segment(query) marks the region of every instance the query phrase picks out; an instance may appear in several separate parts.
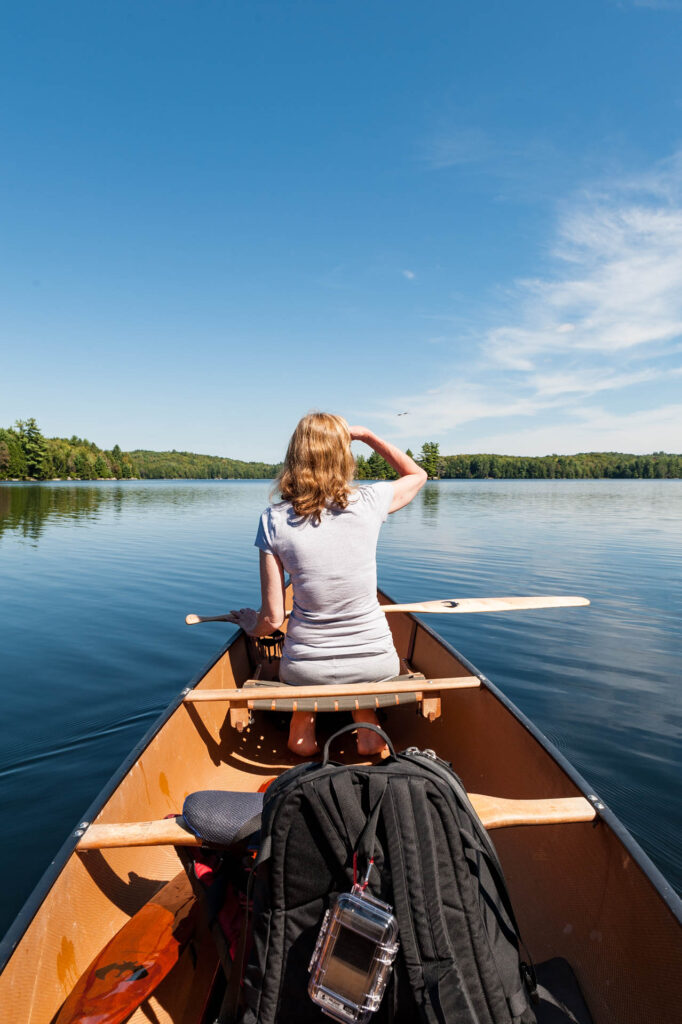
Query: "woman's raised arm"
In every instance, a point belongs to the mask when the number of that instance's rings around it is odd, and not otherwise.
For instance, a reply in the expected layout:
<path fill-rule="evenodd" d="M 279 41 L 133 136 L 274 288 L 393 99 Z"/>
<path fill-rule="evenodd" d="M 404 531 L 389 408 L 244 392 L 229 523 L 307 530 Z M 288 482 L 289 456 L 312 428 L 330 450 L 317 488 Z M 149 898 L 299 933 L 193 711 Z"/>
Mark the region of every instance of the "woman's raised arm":
<path fill-rule="evenodd" d="M 416 495 L 427 480 L 427 474 L 412 458 L 394 445 L 379 437 L 366 427 L 360 426 L 349 426 L 351 440 L 358 440 L 367 444 L 386 460 L 391 467 L 399 474 L 399 480 L 393 481 L 394 489 L 394 496 L 388 513 L 395 512 L 409 503 Z"/>

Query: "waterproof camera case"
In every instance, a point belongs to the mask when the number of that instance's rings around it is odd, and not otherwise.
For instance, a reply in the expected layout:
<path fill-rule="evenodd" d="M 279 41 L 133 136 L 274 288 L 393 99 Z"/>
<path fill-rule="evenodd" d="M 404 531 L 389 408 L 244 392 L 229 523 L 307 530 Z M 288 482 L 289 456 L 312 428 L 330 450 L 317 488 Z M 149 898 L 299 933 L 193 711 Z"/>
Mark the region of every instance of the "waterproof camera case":
<path fill-rule="evenodd" d="M 309 966 L 310 974 L 308 992 L 315 1003 L 329 1016 L 345 1024 L 365 1024 L 379 1007 L 398 948 L 398 926 L 391 907 L 368 894 L 363 885 L 354 885 L 351 892 L 339 895 L 326 913 Z"/>

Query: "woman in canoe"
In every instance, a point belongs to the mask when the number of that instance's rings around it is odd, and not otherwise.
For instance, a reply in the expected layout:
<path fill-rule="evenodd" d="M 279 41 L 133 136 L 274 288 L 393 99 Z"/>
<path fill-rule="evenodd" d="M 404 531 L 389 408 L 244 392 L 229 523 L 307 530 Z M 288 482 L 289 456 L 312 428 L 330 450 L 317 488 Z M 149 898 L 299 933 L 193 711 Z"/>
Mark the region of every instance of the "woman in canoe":
<path fill-rule="evenodd" d="M 252 636 L 268 636 L 284 622 L 284 572 L 290 575 L 295 595 L 280 666 L 280 681 L 293 685 L 370 682 L 389 679 L 399 674 L 399 663 L 386 618 L 377 600 L 376 548 L 379 530 L 388 515 L 410 503 L 427 479 L 426 473 L 407 454 L 363 427 L 350 427 L 342 417 L 324 413 L 311 413 L 301 420 L 292 435 L 277 486 L 283 500 L 268 507 L 261 517 L 255 544 L 260 550 L 261 608 L 230 612 L 231 619 Z M 381 455 L 398 474 L 398 480 L 352 487 L 355 465 L 350 446 L 352 440 L 363 441 Z M 317 751 L 314 714 L 302 711 L 292 713 L 288 748 L 306 758 Z M 359 730 L 358 753 L 376 754 L 384 747 L 380 736 L 368 730 Z M 355 722 L 378 722 L 372 710 L 353 711 Z"/>

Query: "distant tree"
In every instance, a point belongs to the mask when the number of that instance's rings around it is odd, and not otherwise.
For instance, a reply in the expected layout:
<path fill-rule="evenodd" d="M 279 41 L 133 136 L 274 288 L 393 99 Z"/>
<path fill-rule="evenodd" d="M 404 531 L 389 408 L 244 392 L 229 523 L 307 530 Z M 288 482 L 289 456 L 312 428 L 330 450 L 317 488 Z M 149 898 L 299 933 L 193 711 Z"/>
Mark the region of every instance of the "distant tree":
<path fill-rule="evenodd" d="M 26 462 L 27 474 L 36 479 L 43 479 L 48 475 L 47 454 L 47 444 L 34 418 L 30 418 L 25 421 L 17 420 L 16 425 Z"/>
<path fill-rule="evenodd" d="M 422 446 L 421 453 L 418 462 L 425 471 L 430 479 L 437 479 L 441 474 L 442 468 L 438 442 L 425 442 Z"/>
<path fill-rule="evenodd" d="M 377 479 L 379 480 L 386 479 L 386 471 L 390 468 L 383 457 L 376 452 L 372 452 L 367 461 L 367 465 L 370 479 Z"/>
<path fill-rule="evenodd" d="M 406 450 L 406 452 L 407 456 L 413 459 L 414 459 L 414 455 L 410 448 L 408 447 Z"/>
<path fill-rule="evenodd" d="M 361 454 L 356 458 L 355 465 L 355 478 L 359 480 L 368 479 L 370 475 L 366 459 Z"/>
<path fill-rule="evenodd" d="M 75 456 L 74 465 L 75 475 L 78 479 L 85 480 L 89 480 L 94 478 L 93 466 L 91 464 L 84 448 L 80 448 Z"/>

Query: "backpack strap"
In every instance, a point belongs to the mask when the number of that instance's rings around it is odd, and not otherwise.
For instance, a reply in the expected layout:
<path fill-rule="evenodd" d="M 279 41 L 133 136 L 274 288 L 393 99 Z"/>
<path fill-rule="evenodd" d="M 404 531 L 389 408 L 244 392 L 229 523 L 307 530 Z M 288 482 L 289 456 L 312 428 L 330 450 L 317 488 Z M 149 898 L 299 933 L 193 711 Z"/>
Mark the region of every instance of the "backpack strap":
<path fill-rule="evenodd" d="M 372 774 L 369 778 L 368 794 L 369 812 L 363 810 L 360 800 L 360 788 L 354 785 L 349 771 L 341 770 L 310 782 L 306 794 L 308 804 L 315 815 L 334 858 L 349 878 L 355 853 L 363 871 L 375 853 L 377 824 L 379 820 L 382 802 L 388 779 L 384 774 Z M 382 859 L 381 851 L 378 860 Z"/>
<path fill-rule="evenodd" d="M 419 779 L 413 783 L 405 777 L 393 776 L 382 805 L 382 817 L 391 854 L 391 875 L 396 917 L 398 921 L 402 956 L 412 990 L 423 1019 L 429 1024 L 447 1024 L 452 1020 L 471 1019 L 472 1006 L 449 940 L 443 911 L 433 830 L 423 785 Z"/>
<path fill-rule="evenodd" d="M 370 807 L 365 826 L 355 840 L 353 853 L 354 865 L 354 875 L 356 864 L 363 871 L 368 869 L 375 860 L 376 834 L 384 797 L 388 783 L 387 776 L 382 774 L 374 774 L 369 776 L 369 803 Z"/>
<path fill-rule="evenodd" d="M 520 1017 L 529 1007 L 529 1002 L 537 1002 L 537 983 L 533 963 L 518 926 L 500 861 L 492 841 L 477 813 L 462 782 L 449 765 L 439 759 L 434 762 L 430 757 L 426 766 L 421 755 L 402 753 L 399 758 L 426 767 L 435 775 L 441 778 L 452 792 L 459 807 L 460 833 L 462 841 L 483 858 L 491 875 L 501 907 L 494 901 L 488 901 L 488 910 L 496 916 L 498 927 L 510 937 L 512 945 L 523 948 L 526 960 L 520 964 L 521 969 L 520 976 L 516 966 L 517 956 L 508 955 L 498 965 L 503 986 L 512 1017 Z M 496 960 L 503 946 L 493 943 L 490 950 Z"/>

